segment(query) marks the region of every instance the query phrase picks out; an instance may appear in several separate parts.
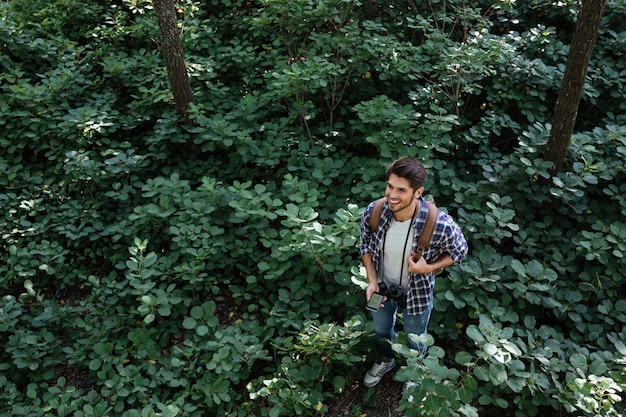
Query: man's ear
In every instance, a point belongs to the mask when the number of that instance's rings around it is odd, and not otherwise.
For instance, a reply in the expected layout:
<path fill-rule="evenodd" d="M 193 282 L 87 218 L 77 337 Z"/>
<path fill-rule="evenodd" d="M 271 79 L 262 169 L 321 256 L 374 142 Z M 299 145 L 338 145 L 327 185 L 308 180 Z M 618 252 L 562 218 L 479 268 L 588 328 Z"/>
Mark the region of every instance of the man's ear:
<path fill-rule="evenodd" d="M 416 198 L 417 197 L 421 197 L 423 194 L 425 190 L 426 189 L 422 186 L 423 187 L 418 188 L 415 193 Z"/>

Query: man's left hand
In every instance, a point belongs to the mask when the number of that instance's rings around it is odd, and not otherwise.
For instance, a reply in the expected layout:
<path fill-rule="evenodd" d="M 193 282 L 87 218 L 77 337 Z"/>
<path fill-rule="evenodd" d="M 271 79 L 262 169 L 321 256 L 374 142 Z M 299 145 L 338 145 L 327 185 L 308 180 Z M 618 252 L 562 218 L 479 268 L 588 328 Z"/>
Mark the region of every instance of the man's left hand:
<path fill-rule="evenodd" d="M 413 250 L 408 258 L 408 272 L 418 274 L 427 274 L 433 271 L 432 266 L 426 262 L 424 258 L 421 256 L 416 260 L 415 258 L 417 254 Z"/>

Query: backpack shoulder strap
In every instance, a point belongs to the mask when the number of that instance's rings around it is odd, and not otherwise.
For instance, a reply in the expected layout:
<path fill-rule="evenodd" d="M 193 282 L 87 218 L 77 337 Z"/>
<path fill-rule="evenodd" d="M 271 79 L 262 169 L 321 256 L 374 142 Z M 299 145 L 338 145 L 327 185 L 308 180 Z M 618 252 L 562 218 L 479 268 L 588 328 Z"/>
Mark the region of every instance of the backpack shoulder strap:
<path fill-rule="evenodd" d="M 373 232 L 377 230 L 381 219 L 382 213 L 386 199 L 385 197 L 384 197 L 377 200 L 370 216 L 369 222 L 370 230 Z"/>
<path fill-rule="evenodd" d="M 430 243 L 437 219 L 438 215 L 438 211 L 436 206 L 434 202 L 430 201 L 426 204 L 428 204 L 428 212 L 426 220 L 418 241 L 418 247 L 416 259 L 419 259 L 422 255 L 424 251 Z"/>

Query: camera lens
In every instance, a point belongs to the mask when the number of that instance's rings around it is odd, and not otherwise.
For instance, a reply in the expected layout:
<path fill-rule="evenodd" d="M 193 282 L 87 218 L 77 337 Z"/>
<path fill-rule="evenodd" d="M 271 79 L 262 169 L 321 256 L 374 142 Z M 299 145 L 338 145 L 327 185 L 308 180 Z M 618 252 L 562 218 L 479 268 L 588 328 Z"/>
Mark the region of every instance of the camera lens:
<path fill-rule="evenodd" d="M 402 296 L 402 292 L 401 291 L 397 286 L 393 285 L 392 284 L 389 288 L 389 292 L 390 296 L 394 298 L 398 298 Z"/>

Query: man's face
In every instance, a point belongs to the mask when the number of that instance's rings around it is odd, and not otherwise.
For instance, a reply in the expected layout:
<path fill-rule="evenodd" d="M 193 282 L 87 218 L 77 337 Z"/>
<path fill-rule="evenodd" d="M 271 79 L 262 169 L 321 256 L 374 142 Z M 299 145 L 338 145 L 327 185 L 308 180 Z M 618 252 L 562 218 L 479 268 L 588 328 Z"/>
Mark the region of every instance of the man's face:
<path fill-rule="evenodd" d="M 404 220 L 409 218 L 413 215 L 415 204 L 415 198 L 419 196 L 423 193 L 424 189 L 423 186 L 416 190 L 411 187 L 408 180 L 391 173 L 388 179 L 386 190 L 386 196 L 390 209 L 397 220 Z"/>

